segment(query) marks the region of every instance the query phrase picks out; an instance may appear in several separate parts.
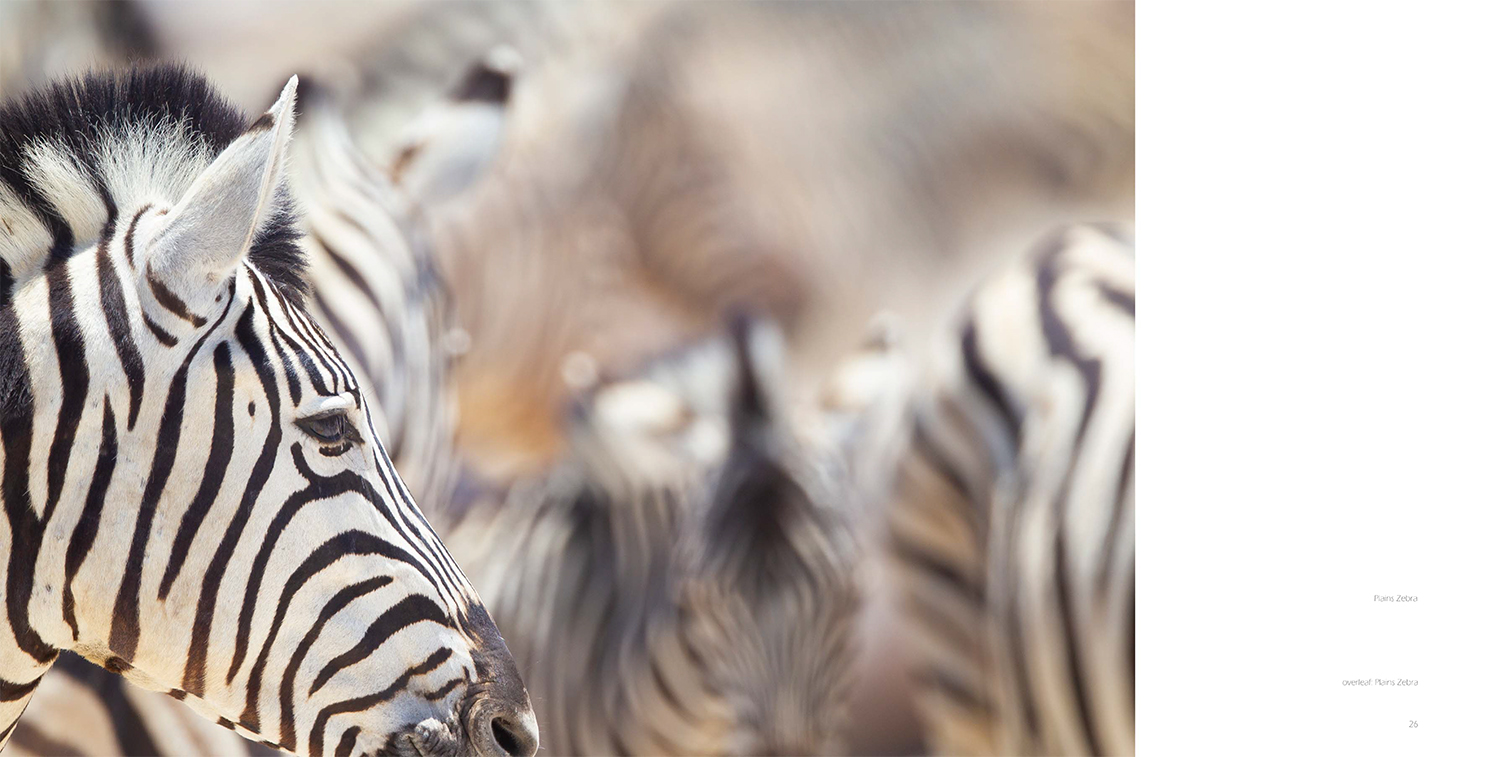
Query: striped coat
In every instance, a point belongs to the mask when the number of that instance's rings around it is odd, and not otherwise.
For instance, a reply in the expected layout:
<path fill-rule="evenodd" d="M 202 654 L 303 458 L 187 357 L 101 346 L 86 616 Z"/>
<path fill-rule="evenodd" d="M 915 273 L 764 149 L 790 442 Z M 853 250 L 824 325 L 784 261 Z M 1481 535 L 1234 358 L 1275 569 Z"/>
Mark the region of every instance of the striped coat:
<path fill-rule="evenodd" d="M 910 624 L 919 652 L 920 704 L 933 750 L 958 754 L 1131 754 L 1134 750 L 1134 237 L 1117 226 L 1066 227 L 981 286 L 964 315 L 959 335 L 946 352 L 953 370 L 934 392 L 919 396 L 908 448 L 900 466 L 890 516 L 892 555 L 905 587 Z"/>

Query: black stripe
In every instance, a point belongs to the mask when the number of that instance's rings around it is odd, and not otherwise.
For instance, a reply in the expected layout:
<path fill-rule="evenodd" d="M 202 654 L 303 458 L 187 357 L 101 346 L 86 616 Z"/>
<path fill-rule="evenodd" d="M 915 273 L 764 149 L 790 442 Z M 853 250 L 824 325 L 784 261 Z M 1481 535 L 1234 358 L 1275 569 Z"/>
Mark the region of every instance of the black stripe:
<path fill-rule="evenodd" d="M 354 600 L 390 584 L 394 579 L 389 576 L 376 576 L 345 588 L 336 593 L 322 609 L 317 620 L 304 634 L 296 650 L 283 667 L 283 675 L 280 687 L 280 702 L 281 714 L 280 743 L 287 745 L 293 752 L 297 746 L 292 696 L 295 678 L 312 645 L 318 638 L 327 622 Z"/>
<path fill-rule="evenodd" d="M 100 448 L 92 479 L 79 520 L 72 533 L 65 557 L 65 578 L 63 590 L 62 607 L 65 621 L 71 629 L 74 641 L 78 640 L 78 628 L 75 616 L 75 600 L 72 590 L 73 580 L 92 547 L 100 527 L 105 499 L 116 463 L 118 454 L 116 422 L 110 401 L 107 396 L 104 401 Z"/>
<path fill-rule="evenodd" d="M 97 238 L 97 247 L 102 248 L 106 247 L 108 242 L 113 236 L 119 216 L 118 207 L 105 181 L 95 156 L 90 155 L 82 160 L 97 193 L 106 210 L 106 219 Z"/>
<path fill-rule="evenodd" d="M 444 627 L 452 627 L 443 610 L 428 597 L 421 595 L 409 595 L 385 611 L 366 629 L 358 642 L 326 664 L 315 678 L 308 693 L 309 698 L 313 695 L 337 673 L 366 659 L 388 639 L 404 628 L 423 622 L 431 622 Z"/>
<path fill-rule="evenodd" d="M 158 592 L 158 600 L 165 600 L 186 559 L 189 550 L 209 510 L 217 498 L 234 451 L 234 373 L 229 342 L 220 342 L 215 349 L 214 360 L 216 380 L 213 434 L 199 487 L 177 530 L 170 555 Z"/>
<path fill-rule="evenodd" d="M 270 129 L 275 123 L 274 117 L 269 111 L 264 113 L 247 127 L 245 134 L 249 134 Z"/>
<path fill-rule="evenodd" d="M 1106 301 L 1129 314 L 1131 318 L 1135 318 L 1135 297 L 1133 293 L 1124 291 L 1102 283 L 1099 286 L 1101 294 Z"/>
<path fill-rule="evenodd" d="M 35 691 L 43 676 L 39 676 L 31 681 L 23 683 L 15 683 L 0 678 L 0 702 L 12 702 L 21 700 L 31 695 Z"/>
<path fill-rule="evenodd" d="M 315 355 L 334 378 L 336 384 L 342 377 L 346 388 L 352 389 L 355 383 L 355 377 L 351 370 L 338 355 L 338 348 L 328 336 L 316 319 L 304 308 L 298 307 L 290 314 L 293 322 L 301 325 L 302 331 Z"/>
<path fill-rule="evenodd" d="M 331 477 L 319 476 L 307 465 L 301 444 L 293 444 L 291 450 L 294 463 L 301 474 L 310 482 L 308 487 L 296 493 L 284 504 L 269 528 L 251 571 L 251 585 L 247 591 L 246 609 L 241 619 L 241 634 L 237 639 L 236 662 L 231 664 L 231 671 L 237 670 L 238 662 L 243 660 L 242 645 L 248 640 L 249 620 L 253 615 L 261 573 L 281 533 L 299 509 L 310 502 L 348 494 L 358 494 L 373 506 L 397 534 L 410 539 L 402 530 L 385 502 L 366 480 L 350 471 L 345 471 Z M 400 553 L 399 559 L 409 563 L 435 588 L 442 589 L 439 583 L 422 563 L 407 553 Z M 376 469 L 384 476 L 383 469 L 378 459 Z M 419 538 L 416 545 L 422 546 Z"/>
<path fill-rule="evenodd" d="M 978 607 L 984 603 L 984 590 L 982 581 L 965 574 L 964 566 L 951 564 L 943 554 L 936 553 L 895 531 L 890 537 L 891 548 L 895 557 L 913 570 L 937 579 L 940 584 L 951 586 L 960 597 L 972 606 Z"/>
<path fill-rule="evenodd" d="M 1056 286 L 1061 276 L 1060 265 L 1062 250 L 1055 250 L 1046 257 L 1037 275 L 1038 313 L 1044 337 L 1051 355 L 1067 360 L 1074 365 L 1085 381 L 1084 407 L 1074 435 L 1076 449 L 1087 435 L 1094 413 L 1102 381 L 1102 363 L 1097 357 L 1085 357 L 1080 351 L 1070 330 L 1058 311 L 1055 299 Z"/>
<path fill-rule="evenodd" d="M 48 457 L 47 498 L 42 517 L 43 529 L 50 520 L 60 497 L 89 389 L 90 381 L 86 349 L 74 311 L 74 302 L 67 266 L 58 266 L 49 270 L 46 276 L 52 334 L 59 364 L 60 387 L 62 396 L 55 430 Z"/>
<path fill-rule="evenodd" d="M 244 350 L 255 372 L 268 406 L 268 433 L 235 512 L 206 571 L 196 611 L 192 637 L 184 670 L 182 688 L 198 696 L 204 693 L 208 641 L 211 634 L 218 593 L 230 557 L 238 545 L 262 488 L 272 472 L 281 441 L 280 394 L 273 369 L 254 331 L 255 302 L 260 302 L 258 297 L 241 315 L 235 329 L 235 339 Z M 251 279 L 254 283 L 257 277 L 252 274 Z"/>
<path fill-rule="evenodd" d="M 143 311 L 142 313 L 143 319 L 150 332 L 158 341 L 169 348 L 177 346 L 178 340 L 162 327 L 155 323 L 153 319 Z"/>
<path fill-rule="evenodd" d="M 302 349 L 294 350 L 306 367 L 310 377 L 318 386 L 320 393 L 327 395 L 335 393 L 322 385 L 322 374 L 313 367 L 313 359 L 321 366 L 335 384 L 341 375 L 334 367 L 325 360 L 318 350 L 320 342 L 313 332 L 313 325 L 301 307 L 293 306 L 283 292 L 273 286 L 270 290 L 280 303 L 285 319 L 290 326 L 292 334 L 301 344 Z M 293 344 L 290 335 L 287 344 Z"/>
<path fill-rule="evenodd" d="M 190 322 L 196 328 L 200 328 L 206 323 L 206 319 L 191 312 L 184 302 L 180 299 L 156 277 L 154 270 L 148 265 L 146 277 L 151 291 L 156 299 L 166 310 L 179 317 Z"/>
<path fill-rule="evenodd" d="M 13 307 L 0 307 L 0 360 L 11 360 L 6 381 L 12 385 L 0 387 L 0 391 L 9 392 L 10 401 L 0 407 L 0 442 L 5 452 L 3 471 L 0 475 L 0 492 L 10 529 L 10 545 L 6 578 L 6 607 L 7 617 L 18 646 L 40 664 L 50 663 L 56 657 L 57 651 L 44 642 L 29 622 L 29 604 L 32 594 L 37 552 L 41 547 L 44 529 L 33 508 L 29 483 L 33 420 L 29 371 L 24 361 L 18 323 Z"/>
<path fill-rule="evenodd" d="M 269 291 L 279 303 L 282 313 L 290 327 L 290 334 L 274 325 L 271 329 L 274 338 L 279 337 L 285 339 L 292 355 L 298 359 L 314 391 L 321 396 L 330 396 L 335 393 L 324 380 L 323 374 L 315 363 L 315 357 L 319 363 L 322 358 L 314 353 L 309 345 L 315 344 L 314 340 L 302 333 L 302 326 L 294 314 L 294 309 L 276 287 L 270 287 Z M 327 373 L 336 379 L 337 373 L 330 368 Z M 292 339 L 293 335 L 298 338 L 295 343 Z"/>
<path fill-rule="evenodd" d="M 127 228 L 126 234 L 123 242 L 124 252 L 128 263 L 133 270 L 135 266 L 134 243 L 137 225 L 142 216 L 153 206 L 148 203 L 136 212 Z"/>
<path fill-rule="evenodd" d="M 1065 537 L 1063 524 L 1058 522 L 1054 542 L 1054 573 L 1057 585 L 1056 599 L 1059 607 L 1067 650 L 1067 655 L 1063 663 L 1068 667 L 1074 700 L 1084 737 L 1088 747 L 1088 754 L 1101 754 L 1098 738 L 1095 732 L 1092 709 L 1083 675 L 1082 666 L 1084 661 L 1079 649 L 1077 619 L 1074 611 L 1072 584 L 1068 568 L 1068 543 Z M 1066 497 L 1069 488 L 1064 489 L 1059 501 Z"/>
<path fill-rule="evenodd" d="M 342 380 L 344 390 L 353 390 L 357 380 L 353 371 L 339 355 L 339 349 L 311 313 L 304 309 L 299 309 L 293 316 L 302 323 L 305 331 L 315 337 L 317 341 L 310 341 L 309 345 L 314 351 L 315 356 L 324 364 L 335 378 L 335 384 Z M 358 397 L 356 392 L 356 405 L 359 406 Z"/>
<path fill-rule="evenodd" d="M 379 300 L 366 279 L 360 271 L 356 268 L 334 247 L 330 244 L 320 235 L 311 231 L 310 236 L 323 250 L 348 280 L 362 293 L 365 298 L 377 312 L 385 312 L 380 308 Z M 370 233 L 353 219 L 340 212 L 340 217 L 344 218 L 347 223 L 356 227 L 368 237 Z"/>
<path fill-rule="evenodd" d="M 1077 466 L 1077 452 L 1088 436 L 1102 383 L 1102 362 L 1097 358 L 1084 356 L 1079 350 L 1072 333 L 1058 311 L 1055 298 L 1063 257 L 1062 248 L 1047 254 L 1038 273 L 1038 311 L 1044 336 L 1051 354 L 1071 362 L 1085 380 L 1084 406 L 1074 434 L 1073 453 L 1070 457 L 1064 486 L 1052 504 L 1056 532 L 1054 548 L 1054 565 L 1058 604 L 1062 617 L 1067 656 L 1064 662 L 1069 667 L 1072 687 L 1085 739 L 1092 753 L 1097 754 L 1099 749 L 1081 666 L 1083 661 L 1079 648 L 1079 633 L 1072 604 L 1072 583 L 1067 566 L 1068 545 L 1063 525 L 1066 505 Z"/>
<path fill-rule="evenodd" d="M 966 681 L 940 665 L 928 665 L 914 675 L 918 682 L 943 694 L 950 702 L 983 715 L 991 714 L 991 706 L 988 698 L 982 690 L 976 690 L 968 685 Z"/>
<path fill-rule="evenodd" d="M 951 575 L 944 576 L 930 569 L 936 564 L 912 565 L 908 559 L 907 569 L 914 573 L 913 579 L 921 579 L 924 585 L 931 578 L 936 586 L 926 585 L 919 589 L 917 594 L 906 599 L 912 615 L 920 619 L 920 628 L 925 632 L 937 637 L 945 648 L 965 651 L 970 654 L 983 654 L 977 645 L 981 643 L 976 635 L 981 632 L 979 624 L 984 612 L 983 598 L 976 604 L 969 582 L 955 584 Z"/>
<path fill-rule="evenodd" d="M 276 329 L 273 327 L 268 329 L 273 347 L 282 363 L 294 407 L 300 405 L 301 397 L 301 385 L 291 362 L 282 346 Z M 265 287 L 261 284 L 259 276 L 252 274 L 250 278 L 255 294 L 255 298 L 270 320 L 270 303 L 266 295 Z"/>
<path fill-rule="evenodd" d="M 52 233 L 54 238 L 47 265 L 52 266 L 62 264 L 73 254 L 74 235 L 71 227 L 67 224 L 53 204 L 38 193 L 31 204 L 34 211 L 41 215 Z"/>
<path fill-rule="evenodd" d="M 366 481 L 353 471 L 345 470 L 331 477 L 318 476 L 307 467 L 301 443 L 291 444 L 292 455 L 298 470 L 309 482 L 308 486 L 290 495 L 283 503 L 261 537 L 258 550 L 250 570 L 239 620 L 239 628 L 226 682 L 232 681 L 245 659 L 264 571 L 281 536 L 295 515 L 306 505 L 352 493 L 359 494 L 383 511 L 385 506 L 380 504 Z M 268 653 L 275 636 L 269 634 L 262 650 L 262 656 Z"/>
<path fill-rule="evenodd" d="M 394 510 L 399 513 L 404 530 L 387 514 L 388 519 L 401 535 L 414 547 L 417 557 L 431 567 L 436 574 L 444 579 L 437 588 L 456 604 L 462 604 L 449 588 L 456 586 L 464 586 L 468 584 L 442 542 L 433 532 L 421 515 L 421 511 L 402 484 L 390 458 L 380 447 L 378 441 L 374 441 L 376 452 L 376 463 L 374 467 L 382 487 L 390 498 Z M 373 422 L 366 408 L 367 422 Z M 417 521 L 411 520 L 414 513 Z"/>
<path fill-rule="evenodd" d="M 323 316 L 322 320 L 330 326 L 339 340 L 352 357 L 354 361 L 362 367 L 368 375 L 373 375 L 369 358 L 360 342 L 355 339 L 341 318 L 329 308 L 319 289 L 315 288 L 312 292 L 314 305 L 319 309 Z M 377 396 L 381 396 L 381 387 L 377 386 L 375 389 Z"/>
<path fill-rule="evenodd" d="M 351 754 L 361 730 L 358 726 L 352 726 L 344 732 L 336 749 L 335 757 L 349 757 Z"/>
<path fill-rule="evenodd" d="M 164 406 L 151 468 L 137 515 L 133 537 L 119 592 L 116 599 L 110 633 L 110 650 L 126 660 L 133 659 L 141 631 L 139 617 L 142 598 L 140 592 L 146 546 L 153 526 L 157 507 L 175 462 L 184 416 L 187 380 L 194 358 L 207 339 L 216 332 L 234 306 L 234 280 L 230 279 L 228 300 L 223 311 L 211 327 L 195 342 L 174 376 Z"/>
<path fill-rule="evenodd" d="M 129 398 L 127 429 L 133 430 L 138 416 L 145 382 L 145 376 L 143 362 L 130 329 L 127 307 L 123 295 L 120 281 L 111 258 L 107 253 L 105 247 L 101 244 L 97 257 L 98 279 L 100 289 L 101 305 L 105 315 L 106 324 L 126 377 L 126 382 Z M 148 326 L 155 327 L 147 318 Z"/>
<path fill-rule="evenodd" d="M 350 494 L 358 494 L 378 510 L 389 525 L 399 533 L 399 529 L 384 503 L 363 478 L 351 471 L 344 471 L 332 477 L 319 476 L 307 466 L 301 444 L 294 443 L 291 448 L 293 460 L 298 470 L 310 483 L 307 487 L 291 495 L 282 506 L 266 531 L 250 571 L 228 680 L 232 680 L 245 657 L 264 570 L 280 537 L 294 515 L 307 504 Z M 382 554 L 410 565 L 431 585 L 438 587 L 431 573 L 406 552 L 377 539 L 378 545 L 369 546 L 369 554 Z M 273 628 L 277 627 L 294 590 L 301 585 L 290 581 L 285 584 Z M 268 635 L 255 668 L 262 669 L 274 638 L 274 633 Z M 330 541 L 313 554 L 337 559 L 336 544 Z M 350 532 L 344 545 L 352 550 L 355 545 L 367 543 L 358 539 L 363 532 Z M 310 556 L 297 573 L 315 566 Z"/>
<path fill-rule="evenodd" d="M 939 449 L 933 439 L 925 421 L 919 418 L 914 425 L 911 437 L 913 454 L 924 461 L 938 476 L 966 502 L 978 502 L 978 495 L 951 462 Z"/>
<path fill-rule="evenodd" d="M 1014 687 L 1019 692 L 1023 715 L 1023 726 L 1029 739 L 1035 738 L 1039 731 L 1039 723 L 1032 691 L 1024 631 L 1022 627 L 1019 604 L 1021 572 L 1010 568 L 1009 560 L 1016 552 L 1020 506 L 1004 507 L 1003 533 L 992 540 L 991 547 L 1004 557 L 1007 568 L 1002 576 L 995 576 L 1004 590 L 1002 606 L 999 610 L 1003 617 L 1001 623 L 1007 632 L 1008 650 L 1011 669 L 1015 678 Z"/>
<path fill-rule="evenodd" d="M 368 695 L 342 701 L 324 708 L 320 711 L 312 728 L 310 751 L 311 757 L 321 757 L 323 750 L 323 731 L 332 716 L 345 713 L 365 711 L 374 706 L 389 700 L 405 690 L 409 682 L 414 678 L 434 671 L 452 656 L 453 650 L 445 647 L 434 652 L 421 664 L 406 671 L 384 690 Z M 398 734 L 392 738 L 401 738 L 402 734 Z"/>
<path fill-rule="evenodd" d="M 466 679 L 461 677 L 449 681 L 437 689 L 423 694 L 423 697 L 431 701 L 441 701 L 459 685 L 464 683 Z"/>
<path fill-rule="evenodd" d="M 1110 523 L 1105 540 L 1104 552 L 1100 562 L 1095 589 L 1095 602 L 1102 601 L 1109 586 L 1111 577 L 1109 573 L 1113 564 L 1117 544 L 1120 540 L 1119 534 L 1123 524 L 1125 509 L 1125 495 L 1134 473 L 1135 430 L 1132 426 L 1130 439 L 1123 459 L 1114 497 Z"/>
<path fill-rule="evenodd" d="M 999 413 L 1009 439 L 1013 441 L 1019 439 L 1022 415 L 1021 405 L 1014 400 L 988 369 L 979 350 L 976 326 L 971 317 L 963 326 L 961 341 L 963 364 L 968 376 L 991 401 Z"/>

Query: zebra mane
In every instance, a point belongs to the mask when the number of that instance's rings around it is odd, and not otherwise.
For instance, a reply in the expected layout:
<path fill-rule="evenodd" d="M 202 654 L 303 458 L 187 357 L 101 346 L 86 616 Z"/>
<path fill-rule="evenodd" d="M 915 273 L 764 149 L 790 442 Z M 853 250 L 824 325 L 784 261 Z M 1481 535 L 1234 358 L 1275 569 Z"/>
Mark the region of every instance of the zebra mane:
<path fill-rule="evenodd" d="M 819 530 L 825 527 L 823 514 L 812 501 L 809 494 L 784 466 L 765 451 L 749 444 L 736 444 L 715 488 L 715 495 L 704 513 L 701 556 L 704 566 L 756 594 L 773 591 L 796 581 L 803 573 L 796 532 L 803 529 Z"/>
<path fill-rule="evenodd" d="M 813 451 L 801 447 L 778 419 L 782 412 L 773 378 L 761 373 L 769 355 L 754 348 L 755 320 L 746 313 L 732 313 L 728 324 L 735 365 L 728 413 L 731 429 L 730 449 L 703 511 L 697 557 L 701 566 L 726 577 L 755 597 L 769 596 L 817 571 L 809 571 L 804 562 L 814 557 L 804 553 L 806 545 L 817 543 L 837 553 L 843 530 L 839 514 L 818 500 L 821 482 L 810 480 L 821 473 L 805 459 Z"/>
<path fill-rule="evenodd" d="M 111 232 L 120 215 L 149 202 L 176 203 L 207 165 L 250 125 L 245 115 L 223 98 L 202 75 L 176 63 L 92 73 L 58 82 L 0 105 L 0 217 L 7 231 L 0 239 L 0 308 L 8 304 L 13 284 L 33 277 Z M 290 192 L 283 186 L 277 188 L 275 213 L 251 243 L 249 262 L 294 298 L 300 298 L 306 287 L 302 274 L 306 264 Z"/>

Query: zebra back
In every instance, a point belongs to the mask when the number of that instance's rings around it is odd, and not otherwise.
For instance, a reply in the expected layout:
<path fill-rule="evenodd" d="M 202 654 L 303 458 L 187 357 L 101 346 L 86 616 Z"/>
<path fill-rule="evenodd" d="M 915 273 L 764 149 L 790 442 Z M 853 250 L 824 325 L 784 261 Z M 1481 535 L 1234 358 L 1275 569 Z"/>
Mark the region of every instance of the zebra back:
<path fill-rule="evenodd" d="M 1096 225 L 1065 228 L 988 281 L 976 293 L 963 317 L 959 339 L 949 347 L 951 374 L 921 400 L 896 483 L 890 518 L 892 556 L 903 581 L 919 656 L 920 706 L 933 748 L 944 753 L 1049 753 L 1126 754 L 1134 752 L 1134 511 L 1134 236 L 1120 226 Z"/>

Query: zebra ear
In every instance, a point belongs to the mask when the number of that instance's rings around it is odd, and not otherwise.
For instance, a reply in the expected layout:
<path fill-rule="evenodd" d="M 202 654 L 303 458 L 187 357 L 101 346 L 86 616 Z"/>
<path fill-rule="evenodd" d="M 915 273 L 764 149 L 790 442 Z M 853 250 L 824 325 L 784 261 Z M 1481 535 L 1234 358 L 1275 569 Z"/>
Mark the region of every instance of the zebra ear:
<path fill-rule="evenodd" d="M 514 77 L 521 66 L 519 54 L 511 47 L 503 45 L 493 49 L 483 58 L 472 65 L 453 92 L 421 113 L 406 130 L 391 167 L 391 177 L 408 196 L 426 203 L 441 201 L 457 195 L 471 187 L 495 160 L 505 136 Z"/>
<path fill-rule="evenodd" d="M 236 139 L 195 179 L 184 196 L 167 215 L 151 244 L 150 270 L 155 278 L 190 298 L 217 291 L 244 258 L 258 233 L 273 220 L 280 203 L 276 195 L 285 171 L 285 158 L 294 120 L 297 80 L 293 75 L 272 107 Z"/>
<path fill-rule="evenodd" d="M 777 389 L 781 375 L 782 347 L 779 332 L 772 323 L 743 311 L 730 313 L 728 327 L 733 359 L 733 371 L 729 401 L 731 430 L 741 433 L 770 423 L 776 409 Z"/>

